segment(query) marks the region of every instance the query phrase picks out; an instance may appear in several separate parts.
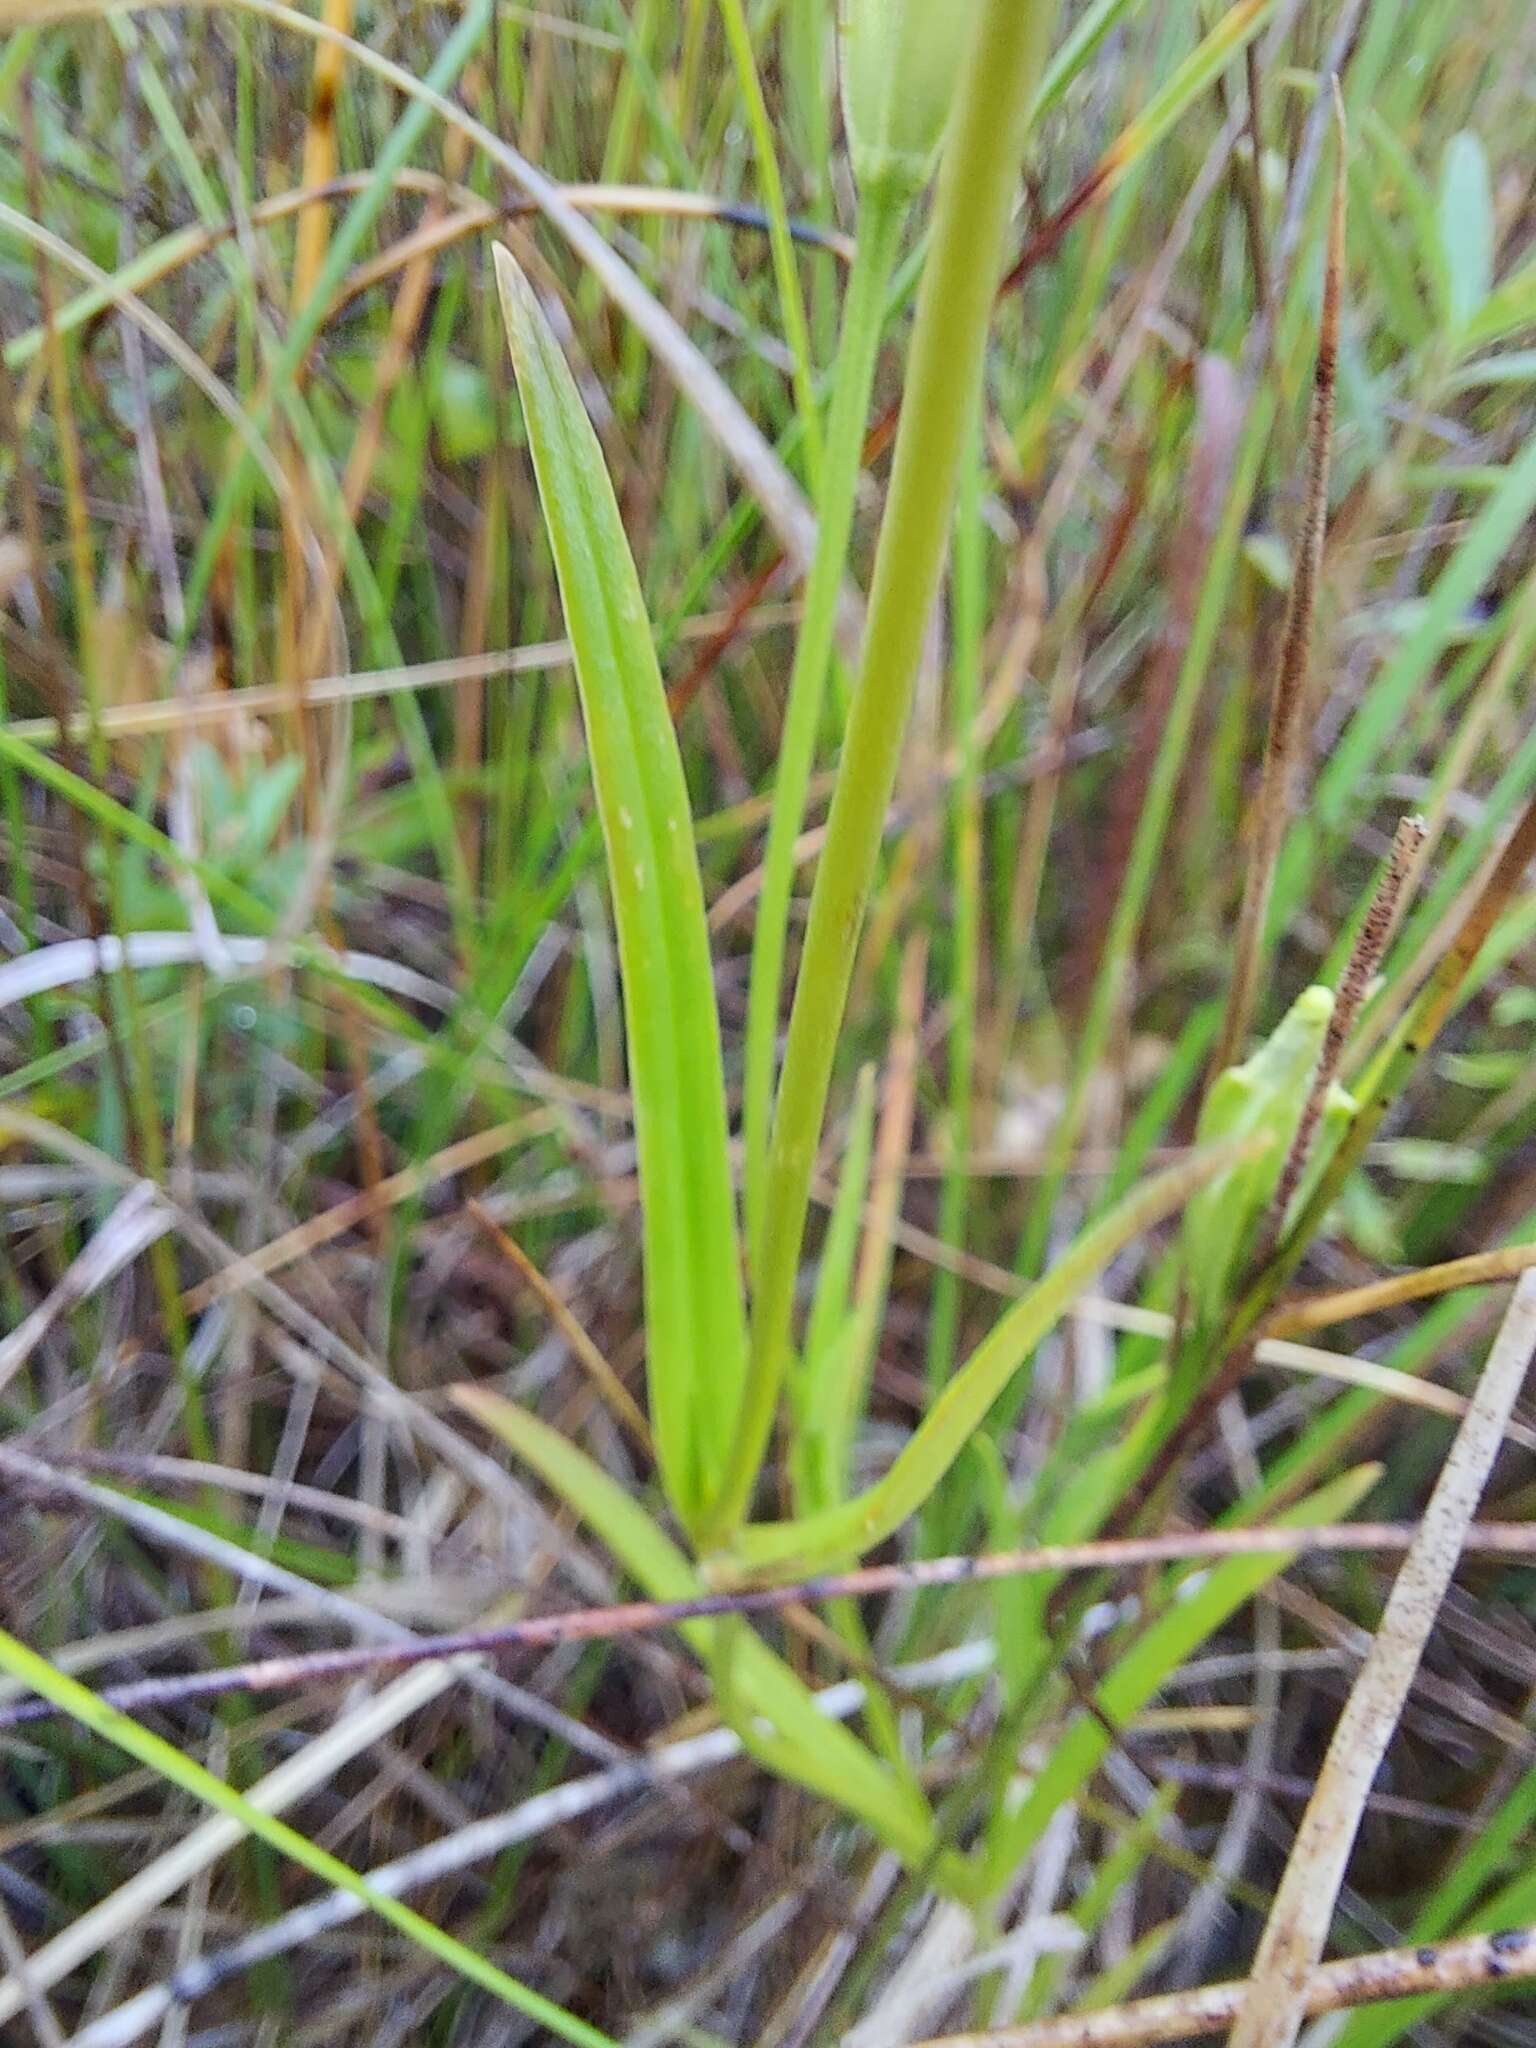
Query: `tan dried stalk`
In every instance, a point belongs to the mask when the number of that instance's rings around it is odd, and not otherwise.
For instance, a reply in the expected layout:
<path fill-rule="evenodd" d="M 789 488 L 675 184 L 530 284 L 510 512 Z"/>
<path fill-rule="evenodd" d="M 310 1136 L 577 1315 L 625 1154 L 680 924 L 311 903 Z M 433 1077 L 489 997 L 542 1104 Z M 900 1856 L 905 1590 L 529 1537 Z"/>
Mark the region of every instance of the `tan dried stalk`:
<path fill-rule="evenodd" d="M 1265 1326 L 1270 1337 L 1294 1336 L 1460 1288 L 1482 1285 L 1515 1278 L 1536 1264 L 1536 1243 L 1524 1243 L 1470 1255 L 1390 1277 L 1355 1288 L 1289 1302 L 1271 1316 Z"/>
<path fill-rule="evenodd" d="M 1372 1952 L 1313 1968 L 1306 1979 L 1304 2013 L 1307 2018 L 1409 1996 L 1462 1991 L 1536 1976 L 1536 1927 L 1475 1935 L 1441 1944 Z M 1229 2027 L 1249 1986 L 1241 1982 L 1228 1982 L 1144 1999 L 1103 2010 L 1012 2027 L 953 2035 L 916 2044 L 916 2048 L 1147 2048 L 1220 2033 Z"/>
<path fill-rule="evenodd" d="M 1392 1591 L 1378 1631 L 1341 1714 L 1274 1902 L 1230 2041 L 1230 2048 L 1291 2048 L 1307 2011 L 1308 1986 L 1328 1934 L 1337 1897 L 1372 1783 L 1397 1724 L 1536 1344 L 1536 1271 L 1519 1280 L 1481 1378 L 1428 1504 L 1421 1527 Z"/>

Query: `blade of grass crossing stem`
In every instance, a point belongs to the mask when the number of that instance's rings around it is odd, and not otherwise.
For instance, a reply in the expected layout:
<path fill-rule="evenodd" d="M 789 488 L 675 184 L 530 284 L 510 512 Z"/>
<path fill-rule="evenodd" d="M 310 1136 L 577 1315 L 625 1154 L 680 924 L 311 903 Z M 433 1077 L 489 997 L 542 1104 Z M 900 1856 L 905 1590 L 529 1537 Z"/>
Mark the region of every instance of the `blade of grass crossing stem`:
<path fill-rule="evenodd" d="M 1142 0 L 1092 0 L 1072 26 L 1051 58 L 1042 78 L 1034 109 L 1034 118 L 1038 120 L 1062 99 L 1071 83 L 1085 67 L 1104 40 L 1126 15 L 1138 10 Z"/>
<path fill-rule="evenodd" d="M 171 1743 L 103 1701 L 90 1690 L 7 1633 L 0 1631 L 0 1669 L 191 1797 L 238 1822 L 249 1834 L 290 1858 L 332 1888 L 349 1893 L 447 1967 L 579 2048 L 614 2048 L 611 2038 L 510 1976 L 397 1899 L 375 1889 L 363 1876 L 272 1814 L 267 1813 Z"/>
<path fill-rule="evenodd" d="M 724 1487 L 709 1529 L 713 1541 L 728 1538 L 745 1512 L 771 1436 L 785 1363 L 810 1183 L 859 932 L 879 850 L 926 631 L 940 580 L 959 470 L 975 411 L 1002 244 L 1022 154 L 1027 117 L 1043 67 L 1055 0 L 986 0 L 972 37 L 939 177 L 934 223 L 922 277 L 887 505 L 877 549 L 863 654 L 803 947 L 771 1140 L 760 1260 L 755 1271 L 751 1357 L 746 1396 Z"/>
<path fill-rule="evenodd" d="M 658 1451 L 670 1498 L 685 1525 L 695 1530 L 716 1494 L 739 1411 L 746 1364 L 745 1325 L 719 1035 L 702 892 L 683 771 L 639 584 L 601 452 L 563 356 L 526 280 L 506 249 L 494 249 L 498 287 L 573 653 L 608 861 L 623 987 L 642 1203 L 648 1384 Z"/>
<path fill-rule="evenodd" d="M 932 1818 L 921 1796 L 893 1776 L 853 1734 L 817 1713 L 810 1694 L 785 1663 L 753 1632 L 745 1629 L 729 1647 L 729 1690 L 744 1711 L 764 1717 L 778 1733 L 771 1766 L 864 1822 L 884 1842 L 910 1863 L 921 1863 L 933 1848 Z M 652 1599 L 687 1599 L 708 1590 L 695 1568 L 639 1503 L 566 1437 L 515 1404 L 477 1387 L 456 1387 L 453 1398 L 524 1460 L 565 1503 L 586 1520 L 619 1562 Z M 681 1623 L 681 1632 L 708 1669 L 720 1651 L 718 1623 Z M 959 1858 L 945 1859 L 948 1883 L 962 1883 Z"/>
<path fill-rule="evenodd" d="M 1530 1922 L 1536 1915 L 1536 1874 L 1521 1846 L 1536 1816 L 1536 1771 L 1527 1772 L 1487 1823 L 1470 1839 L 1449 1874 L 1437 1880 L 1431 1897 L 1406 1931 L 1413 1945 L 1436 1944 L 1459 1934 L 1491 1933 Z M 1336 2048 L 1385 2048 L 1414 2031 L 1449 2003 L 1453 1994 L 1444 1992 L 1391 2003 L 1354 2016 L 1335 2037 Z M 1487 1888 L 1509 1864 L 1515 1873 L 1495 1890 Z"/>
<path fill-rule="evenodd" d="M 834 1508 L 798 1521 L 748 1526 L 739 1532 L 729 1562 L 748 1571 L 802 1572 L 864 1552 L 893 1533 L 926 1502 L 1022 1364 L 1100 1269 L 1136 1236 L 1179 1208 L 1193 1190 L 1236 1156 L 1231 1146 L 1199 1153 L 1142 1185 L 1079 1239 L 1042 1280 L 1002 1318 L 936 1400 L 884 1477 L 861 1495 Z"/>
<path fill-rule="evenodd" d="M 1094 180 L 1097 191 L 1107 195 L 1134 164 L 1163 140 L 1197 99 L 1202 96 L 1262 28 L 1277 0 L 1237 0 L 1125 128 L 1101 159 Z"/>
<path fill-rule="evenodd" d="M 1176 1589 L 1169 1604 L 1116 1663 L 1093 1697 L 1096 1711 L 1082 1715 L 1059 1741 L 1036 1777 L 1022 1806 L 1013 1812 L 1000 1803 L 993 1820 L 987 1848 L 989 1867 L 999 1882 L 1016 1869 L 1036 1844 L 1054 1814 L 1086 1784 L 1113 1743 L 1115 1731 L 1141 1710 L 1191 1653 L 1289 1563 L 1287 1555 L 1230 1559 Z M 1344 1517 L 1378 1480 L 1379 1466 L 1358 1467 L 1304 1499 L 1278 1519 L 1286 1526 L 1303 1527 Z"/>

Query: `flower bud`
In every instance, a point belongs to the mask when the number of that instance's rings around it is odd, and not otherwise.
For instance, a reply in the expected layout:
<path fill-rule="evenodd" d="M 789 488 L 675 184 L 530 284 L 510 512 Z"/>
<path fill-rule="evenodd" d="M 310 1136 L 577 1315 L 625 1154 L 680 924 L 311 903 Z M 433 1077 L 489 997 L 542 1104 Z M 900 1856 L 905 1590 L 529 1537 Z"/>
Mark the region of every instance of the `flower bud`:
<path fill-rule="evenodd" d="M 854 173 L 862 193 L 889 183 L 912 194 L 921 188 L 932 174 L 944 136 L 963 53 L 976 16 L 976 0 L 841 0 L 841 84 L 844 119 Z"/>

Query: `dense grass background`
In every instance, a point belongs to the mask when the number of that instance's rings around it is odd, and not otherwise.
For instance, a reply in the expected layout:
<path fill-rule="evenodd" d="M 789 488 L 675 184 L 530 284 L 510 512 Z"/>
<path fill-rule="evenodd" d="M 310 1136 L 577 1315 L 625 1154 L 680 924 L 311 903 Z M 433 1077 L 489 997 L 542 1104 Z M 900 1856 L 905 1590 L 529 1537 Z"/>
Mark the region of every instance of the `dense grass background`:
<path fill-rule="evenodd" d="M 740 1140 L 753 920 L 859 213 L 837 103 L 828 0 L 556 0 L 546 7 L 326 9 L 318 42 L 269 0 L 103 14 L 0 3 L 0 1623 L 66 1671 L 98 1685 L 624 1598 L 635 1582 L 569 1507 L 449 1398 L 472 1381 L 581 1447 L 660 1543 L 668 1523 L 648 1425 L 632 1102 L 607 870 L 565 624 L 492 277 L 501 236 L 530 280 L 596 431 L 653 627 L 699 845 L 732 1133 Z M 1266 1524 L 1291 1513 L 1412 1522 L 1476 1385 L 1519 1255 L 1497 1285 L 1400 1288 L 1271 1345 L 1221 1402 L 1203 1381 L 1154 1498 L 1115 1500 L 1113 1454 L 1180 1308 L 1178 1220 L 1158 1212 L 1104 1271 L 1063 1256 L 1118 1198 L 1187 1155 L 1223 1021 L 1307 466 L 1340 81 L 1348 200 L 1331 485 L 1294 794 L 1258 960 L 1256 1037 L 1312 982 L 1338 983 L 1401 819 L 1428 830 L 1345 1078 L 1366 1072 L 1481 900 L 1489 909 L 1434 1043 L 1391 1066 L 1391 1100 L 1363 1158 L 1297 1249 L 1286 1298 L 1525 1244 L 1536 1218 L 1529 883 L 1497 857 L 1536 799 L 1536 28 L 1523 0 L 1142 0 L 1065 7 L 1008 244 L 943 596 L 920 675 L 869 915 L 853 954 L 799 1293 L 806 1359 L 835 1355 L 848 1412 L 818 1410 L 814 1373 L 796 1369 L 759 1499 L 764 1517 L 818 1499 L 845 1451 L 862 1486 L 887 1467 L 1008 1301 L 1042 1272 L 1071 1275 L 1071 1311 L 1018 1372 L 890 1559 L 1094 1534 L 1135 1506 L 1147 1527 Z M 1392 1562 L 1373 1555 L 831 1601 L 752 1624 L 809 1686 L 870 1681 L 821 1787 L 732 1700 L 761 1670 L 671 1631 L 521 1650 L 492 1669 L 428 1665 L 141 1709 L 186 1758 L 358 1871 L 413 1857 L 410 1903 L 547 2001 L 518 2012 L 415 1928 L 332 1911 L 297 1866 L 165 1753 L 126 1759 L 101 1731 L 67 1719 L 0 1730 L 0 2040 L 339 2043 L 914 2041 L 1245 1973 Z M 1530 1572 L 1469 1558 L 1453 1590 L 1367 1808 L 1332 1928 L 1339 1955 L 1536 1920 Z M 928 213 L 920 204 L 880 300 L 871 426 L 786 952 L 797 959 L 887 480 Z M 1338 2038 L 1533 2041 L 1520 1995 L 1396 2003 L 1351 2018 Z M 1483 1514 L 1530 1517 L 1534 1434 L 1517 1415 Z M 479 128 L 403 94 L 389 64 L 451 96 Z"/>

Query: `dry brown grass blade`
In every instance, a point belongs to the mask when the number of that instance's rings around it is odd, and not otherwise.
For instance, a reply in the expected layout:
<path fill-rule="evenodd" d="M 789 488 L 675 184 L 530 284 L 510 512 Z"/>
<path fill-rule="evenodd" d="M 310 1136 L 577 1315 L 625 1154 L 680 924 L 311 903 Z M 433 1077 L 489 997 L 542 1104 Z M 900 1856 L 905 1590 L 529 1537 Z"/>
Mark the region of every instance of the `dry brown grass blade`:
<path fill-rule="evenodd" d="M 567 202 L 557 185 L 451 97 L 438 93 L 379 52 L 276 0 L 227 0 L 232 4 L 292 31 L 343 50 L 350 61 L 433 108 L 444 122 L 487 156 L 544 215 L 617 306 L 626 315 L 683 392 L 751 492 L 797 568 L 808 566 L 814 547 L 815 518 L 805 498 L 755 423 L 712 365 L 667 310 L 581 213 Z"/>
<path fill-rule="evenodd" d="M 337 99 L 344 74 L 344 59 L 340 46 L 325 42 L 315 50 L 300 183 L 306 187 L 322 186 L 334 175 L 338 157 L 337 128 Z M 294 261 L 292 302 L 301 307 L 314 289 L 329 238 L 330 210 L 325 201 L 319 199 L 301 212 Z M 343 35 L 351 33 L 352 0 L 324 0 L 323 16 L 326 24 Z"/>
<path fill-rule="evenodd" d="M 1269 724 L 1253 836 L 1235 942 L 1233 977 L 1212 1067 L 1217 1073 L 1241 1057 L 1254 1014 L 1264 954 L 1264 928 L 1281 844 L 1292 810 L 1302 715 L 1308 691 L 1312 629 L 1325 534 L 1332 445 L 1344 245 L 1347 164 L 1342 105 L 1334 82 L 1338 146 L 1308 441 L 1306 501 L 1284 627 L 1272 690 Z"/>
<path fill-rule="evenodd" d="M 339 286 L 331 314 L 416 261 L 436 257 L 459 242 L 506 221 L 525 219 L 539 211 L 534 201 L 509 194 L 493 203 L 455 181 L 423 167 L 405 166 L 392 177 L 395 191 L 420 193 L 438 201 L 438 207 L 391 244 L 359 262 Z M 319 184 L 270 193 L 252 203 L 246 217 L 176 230 L 134 258 L 133 275 L 140 293 L 172 276 L 247 229 L 264 228 L 363 191 L 373 182 L 373 172 L 340 172 Z M 566 203 L 583 213 L 696 220 L 766 230 L 766 219 L 755 210 L 705 193 L 629 184 L 566 182 L 557 187 Z M 824 251 L 846 267 L 852 260 L 853 244 L 847 235 L 797 220 L 789 224 L 795 241 Z M 41 341 L 41 330 L 33 327 L 6 342 L 6 360 L 14 367 L 31 358 Z M 87 309 L 74 300 L 59 307 L 60 327 L 73 327 Z"/>
<path fill-rule="evenodd" d="M 1368 1793 L 1397 1723 L 1463 1546 L 1466 1534 L 1536 1346 L 1536 1278 L 1534 1271 L 1519 1281 L 1466 1416 L 1461 1424 L 1363 1665 L 1338 1721 L 1273 1905 L 1231 2036 L 1231 2048 L 1290 2048 L 1306 2015 L 1307 1986 L 1323 1950 Z"/>
<path fill-rule="evenodd" d="M 552 1120 L 546 1112 L 537 1111 L 470 1136 L 348 1198 L 230 1264 L 187 1291 L 183 1299 L 188 1312 L 199 1312 L 211 1304 L 292 1262 L 454 1174 L 491 1159 L 520 1141 L 550 1129 Z"/>
<path fill-rule="evenodd" d="M 1536 1264 L 1536 1244 L 1520 1244 L 1460 1258 L 1337 1292 L 1287 1303 L 1272 1315 L 1265 1326 L 1268 1336 L 1291 1337 L 1460 1288 L 1490 1284 L 1515 1278 Z"/>
<path fill-rule="evenodd" d="M 308 706 L 343 705 L 392 695 L 489 680 L 498 676 L 535 675 L 570 666 L 570 642 L 555 640 L 388 669 L 328 675 L 309 682 L 305 693 Z M 264 717 L 284 710 L 292 694 L 283 686 L 258 684 L 235 690 L 214 690 L 186 697 L 103 707 L 99 722 L 102 733 L 111 740 L 180 730 L 184 726 L 221 725 Z M 52 716 L 10 721 L 4 728 L 10 735 L 47 751 L 60 744 L 61 722 Z M 762 605 L 732 625 L 732 633 L 775 631 L 794 619 L 798 609 L 790 605 Z M 716 611 L 684 621 L 678 637 L 685 641 L 714 638 L 722 631 L 731 614 Z M 86 736 L 86 722 L 82 713 L 63 719 L 63 741 L 72 743 Z"/>
<path fill-rule="evenodd" d="M 1439 1992 L 1458 1992 L 1536 1977 L 1536 1928 L 1519 1928 L 1428 1946 L 1372 1952 L 1314 1968 L 1306 1979 L 1304 2012 L 1309 2018 L 1388 2000 Z M 1047 2020 L 1021 2026 L 951 2035 L 917 2044 L 915 2048 L 1150 2048 L 1223 2032 L 1230 2026 L 1248 1987 L 1243 1982 L 1230 1982 L 1149 1998 L 1087 2014 Z"/>
<path fill-rule="evenodd" d="M 400 92 L 431 106 L 445 125 L 459 133 L 491 160 L 547 219 L 633 325 L 682 390 L 754 497 L 797 570 L 807 567 L 814 549 L 815 517 L 804 496 L 754 422 L 710 362 L 662 304 L 548 177 L 452 98 L 439 93 L 380 52 L 277 0 L 222 0 L 292 32 L 341 51 L 350 62 L 384 80 Z M 112 0 L 0 0 L 0 29 L 106 12 Z"/>
<path fill-rule="evenodd" d="M 653 1446 L 647 1420 L 622 1380 L 551 1282 L 517 1242 L 496 1221 L 480 1203 L 472 1199 L 466 1205 L 468 1214 L 535 1296 L 604 1401 L 624 1425 L 648 1460 L 653 1457 Z"/>

